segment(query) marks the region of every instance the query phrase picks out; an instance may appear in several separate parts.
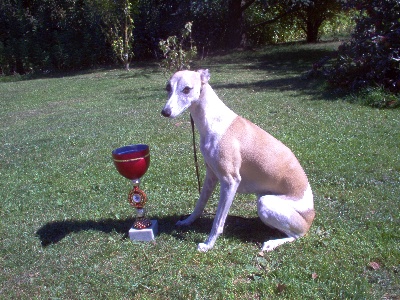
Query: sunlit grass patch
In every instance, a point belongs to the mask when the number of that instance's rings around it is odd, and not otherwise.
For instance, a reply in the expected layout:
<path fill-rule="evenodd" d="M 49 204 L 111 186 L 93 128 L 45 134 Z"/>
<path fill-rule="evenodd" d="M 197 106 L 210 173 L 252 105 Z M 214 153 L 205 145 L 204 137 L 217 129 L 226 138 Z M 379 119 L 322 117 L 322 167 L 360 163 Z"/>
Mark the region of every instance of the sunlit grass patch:
<path fill-rule="evenodd" d="M 397 153 L 400 146 L 399 110 L 381 110 L 331 99 L 319 86 L 319 82 L 305 81 L 300 75 L 314 60 L 332 50 L 328 43 L 321 46 L 298 45 L 271 47 L 256 51 L 227 54 L 197 62 L 197 66 L 210 68 L 212 86 L 226 104 L 287 144 L 297 156 L 307 173 L 314 192 L 317 216 L 308 236 L 263 255 L 259 253 L 262 242 L 279 234 L 258 220 L 254 195 L 238 195 L 232 206 L 224 232 L 210 253 L 196 252 L 197 243 L 204 241 L 209 233 L 218 200 L 218 192 L 213 195 L 202 218 L 185 230 L 173 226 L 179 218 L 190 213 L 198 197 L 188 113 L 173 121 L 161 117 L 160 112 L 165 102 L 165 77 L 151 66 L 134 69 L 128 73 L 117 70 L 108 70 L 50 78 L 0 83 L 1 104 L 0 199 L 0 265 L 0 298 L 11 299 L 53 298 L 150 299 L 279 299 L 374 299 L 399 297 L 399 234 L 400 164 Z M 150 144 L 151 164 L 140 185 L 148 193 L 147 215 L 158 220 L 160 232 L 154 243 L 132 242 L 125 237 L 135 213 L 126 200 L 131 184 L 116 171 L 111 158 L 113 148 L 134 143 Z M 201 163 L 202 177 L 205 170 Z"/>

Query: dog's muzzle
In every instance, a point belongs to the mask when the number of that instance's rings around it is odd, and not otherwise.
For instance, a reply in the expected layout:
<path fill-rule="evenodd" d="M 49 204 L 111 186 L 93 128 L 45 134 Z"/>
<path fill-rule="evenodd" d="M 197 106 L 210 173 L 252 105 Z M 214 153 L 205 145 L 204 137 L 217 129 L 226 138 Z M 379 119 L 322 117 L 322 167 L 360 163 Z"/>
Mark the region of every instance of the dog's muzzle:
<path fill-rule="evenodd" d="M 164 108 L 161 112 L 161 114 L 165 117 L 170 117 L 171 115 L 171 109 L 169 108 Z"/>

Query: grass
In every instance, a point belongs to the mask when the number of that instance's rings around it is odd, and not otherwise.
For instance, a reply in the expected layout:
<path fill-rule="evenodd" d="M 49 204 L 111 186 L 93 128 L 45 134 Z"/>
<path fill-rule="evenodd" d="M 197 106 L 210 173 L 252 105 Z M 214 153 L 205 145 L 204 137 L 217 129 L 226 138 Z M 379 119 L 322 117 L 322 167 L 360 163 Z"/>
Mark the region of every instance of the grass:
<path fill-rule="evenodd" d="M 77 74 L 12 82 L 0 81 L 0 138 L 0 298 L 5 299 L 391 299 L 400 299 L 400 217 L 400 121 L 399 110 L 381 110 L 342 101 L 325 92 L 318 81 L 303 81 L 300 75 L 316 60 L 331 51 L 335 45 L 327 43 L 319 45 L 288 45 L 269 47 L 252 52 L 238 52 L 209 58 L 196 64 L 211 69 L 211 84 L 226 104 L 287 144 L 296 154 L 306 171 L 314 191 L 317 216 L 309 234 L 296 242 L 282 246 L 272 253 L 258 254 L 262 242 L 280 234 L 264 226 L 257 218 L 254 195 L 238 195 L 232 207 L 224 233 L 218 240 L 214 249 L 206 254 L 196 252 L 197 243 L 204 241 L 208 235 L 218 200 L 218 193 L 214 194 L 203 217 L 188 229 L 178 230 L 173 226 L 181 216 L 189 214 L 197 197 L 188 114 L 171 121 L 159 116 L 166 99 L 163 73 L 151 64 L 135 68 L 129 73 L 118 70 L 100 70 Z M 142 182 L 142 188 L 148 193 L 147 216 L 158 219 L 160 232 L 154 243 L 132 242 L 125 236 L 133 221 L 133 212 L 126 199 L 131 184 L 117 173 L 110 158 L 112 149 L 131 143 L 148 143 L 151 148 L 151 165 Z"/>

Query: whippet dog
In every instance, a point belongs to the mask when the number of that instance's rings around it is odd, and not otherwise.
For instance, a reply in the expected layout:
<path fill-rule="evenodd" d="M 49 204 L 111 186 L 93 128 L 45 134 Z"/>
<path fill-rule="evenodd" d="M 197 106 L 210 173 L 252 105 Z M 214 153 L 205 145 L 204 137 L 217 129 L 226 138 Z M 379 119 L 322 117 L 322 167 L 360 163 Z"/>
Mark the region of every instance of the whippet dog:
<path fill-rule="evenodd" d="M 218 236 L 222 233 L 227 215 L 236 193 L 252 193 L 257 195 L 257 208 L 259 217 L 264 223 L 285 233 L 288 237 L 267 241 L 263 244 L 262 251 L 270 251 L 287 242 L 291 242 L 306 234 L 310 227 L 315 215 L 312 192 L 306 175 L 297 159 L 290 149 L 281 142 L 251 122 L 237 115 L 222 102 L 208 83 L 210 75 L 207 69 L 196 71 L 179 71 L 172 76 L 166 86 L 169 98 L 161 112 L 164 117 L 175 118 L 188 108 L 200 135 L 200 148 L 206 164 L 206 175 L 199 199 L 191 215 L 184 220 L 177 222 L 176 226 L 187 226 L 194 222 L 202 213 L 218 181 L 220 182 L 220 199 L 209 237 L 205 242 L 198 245 L 198 250 L 204 252 L 212 248 Z"/>

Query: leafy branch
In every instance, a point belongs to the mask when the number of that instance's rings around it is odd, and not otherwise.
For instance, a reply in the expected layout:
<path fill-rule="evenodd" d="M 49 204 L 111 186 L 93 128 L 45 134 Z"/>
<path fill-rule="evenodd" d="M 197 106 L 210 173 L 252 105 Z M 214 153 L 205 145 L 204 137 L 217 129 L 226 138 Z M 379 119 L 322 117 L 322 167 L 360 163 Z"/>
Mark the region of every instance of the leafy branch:
<path fill-rule="evenodd" d="M 192 61 L 197 55 L 197 49 L 191 36 L 192 30 L 192 22 L 187 22 L 184 27 L 179 38 L 175 34 L 174 36 L 170 36 L 165 40 L 161 40 L 159 43 L 159 47 L 163 54 L 164 58 L 160 65 L 164 69 L 165 73 L 177 71 L 186 69 L 190 69 L 190 65 Z"/>

